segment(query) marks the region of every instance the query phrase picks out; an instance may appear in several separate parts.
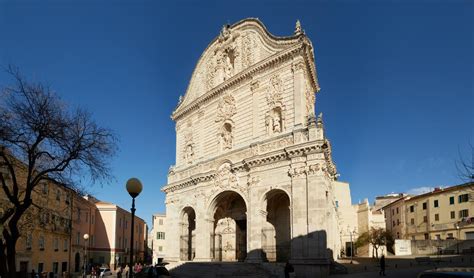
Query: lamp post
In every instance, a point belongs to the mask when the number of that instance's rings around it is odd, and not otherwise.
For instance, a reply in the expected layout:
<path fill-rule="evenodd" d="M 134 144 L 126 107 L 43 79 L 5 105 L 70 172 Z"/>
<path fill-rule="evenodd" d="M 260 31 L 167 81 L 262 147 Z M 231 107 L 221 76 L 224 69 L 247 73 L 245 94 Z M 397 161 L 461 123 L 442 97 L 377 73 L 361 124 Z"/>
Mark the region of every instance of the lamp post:
<path fill-rule="evenodd" d="M 83 265 L 84 272 L 83 277 L 87 277 L 87 245 L 89 237 L 89 236 L 86 232 L 83 237 L 84 241 L 84 267 Z"/>
<path fill-rule="evenodd" d="M 456 243 L 457 249 L 457 254 L 459 254 L 459 243 L 460 231 L 460 227 L 458 223 L 457 224 L 456 222 L 455 227 L 457 231 Z"/>
<path fill-rule="evenodd" d="M 132 203 L 131 212 L 132 216 L 131 223 L 131 228 L 130 249 L 130 264 L 129 277 L 132 278 L 133 276 L 133 254 L 134 232 L 134 226 L 135 204 L 135 198 L 139 195 L 142 190 L 142 185 L 140 181 L 136 178 L 132 178 L 128 180 L 126 184 L 126 188 L 128 192 L 132 198 Z"/>

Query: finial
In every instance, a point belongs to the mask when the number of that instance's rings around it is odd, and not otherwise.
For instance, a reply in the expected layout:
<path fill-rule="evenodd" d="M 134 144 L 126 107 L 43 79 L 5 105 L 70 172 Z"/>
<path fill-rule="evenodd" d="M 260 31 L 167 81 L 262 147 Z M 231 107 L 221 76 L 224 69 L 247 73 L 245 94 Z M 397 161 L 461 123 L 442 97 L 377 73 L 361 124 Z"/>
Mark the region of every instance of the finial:
<path fill-rule="evenodd" d="M 297 35 L 299 35 L 303 33 L 301 26 L 301 24 L 299 20 L 297 20 L 296 23 L 294 34 Z"/>

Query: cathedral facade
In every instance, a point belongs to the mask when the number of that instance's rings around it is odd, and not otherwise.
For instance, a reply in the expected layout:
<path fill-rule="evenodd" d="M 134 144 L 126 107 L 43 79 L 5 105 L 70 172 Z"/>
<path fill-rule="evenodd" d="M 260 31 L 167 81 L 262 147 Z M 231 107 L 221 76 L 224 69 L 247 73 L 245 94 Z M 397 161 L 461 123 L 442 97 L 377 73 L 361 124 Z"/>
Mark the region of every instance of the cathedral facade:
<path fill-rule="evenodd" d="M 322 116 L 315 117 L 315 97 L 319 89 L 312 44 L 297 21 L 293 36 L 277 37 L 269 33 L 258 19 L 246 19 L 231 25 L 224 26 L 221 32 L 208 46 L 199 59 L 184 97 L 180 97 L 179 104 L 171 116 L 176 124 L 176 165 L 170 167 L 167 184 L 162 189 L 166 194 L 166 261 L 202 261 L 292 262 L 298 277 L 312 277 L 316 274 L 328 274 L 328 265 L 340 248 L 337 208 L 334 190 L 337 173 L 331 155 L 331 146 L 324 134 Z"/>

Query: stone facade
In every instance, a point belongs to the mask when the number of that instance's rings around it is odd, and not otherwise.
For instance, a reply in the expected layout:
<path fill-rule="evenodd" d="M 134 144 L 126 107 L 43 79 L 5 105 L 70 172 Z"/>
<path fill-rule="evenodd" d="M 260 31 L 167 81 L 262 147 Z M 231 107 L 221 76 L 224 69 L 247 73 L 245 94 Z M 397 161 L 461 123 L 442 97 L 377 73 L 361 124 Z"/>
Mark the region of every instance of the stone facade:
<path fill-rule="evenodd" d="M 151 251 L 152 259 L 152 263 L 155 264 L 159 262 L 165 258 L 165 248 L 166 232 L 165 234 L 166 215 L 164 214 L 157 213 L 152 215 L 152 228 L 148 236 L 148 247 Z"/>
<path fill-rule="evenodd" d="M 337 172 L 331 156 L 331 146 L 324 134 L 322 115 L 315 117 L 315 95 L 319 90 L 312 44 L 297 21 L 294 35 L 287 37 L 277 37 L 270 34 L 258 19 L 246 19 L 229 26 L 224 26 L 219 36 L 212 41 L 199 59 L 184 97 L 180 97 L 179 104 L 171 116 L 176 124 L 176 165 L 170 167 L 167 184 L 162 189 L 166 194 L 166 261 L 241 261 L 254 262 L 291 260 L 299 277 L 312 277 L 316 274 L 327 275 L 330 260 L 336 257 L 340 246 L 334 188 Z"/>

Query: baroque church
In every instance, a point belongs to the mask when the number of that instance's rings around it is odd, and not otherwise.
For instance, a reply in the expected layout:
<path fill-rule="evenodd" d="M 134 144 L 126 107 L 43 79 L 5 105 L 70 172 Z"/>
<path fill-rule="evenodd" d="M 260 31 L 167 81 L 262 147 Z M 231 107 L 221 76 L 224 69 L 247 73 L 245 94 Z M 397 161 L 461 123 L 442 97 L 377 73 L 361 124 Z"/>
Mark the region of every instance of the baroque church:
<path fill-rule="evenodd" d="M 291 262 L 298 277 L 311 277 L 328 274 L 330 263 L 341 248 L 337 208 L 334 186 L 338 175 L 331 156 L 331 144 L 325 136 L 322 116 L 315 117 L 315 97 L 319 90 L 313 46 L 298 21 L 292 36 L 280 37 L 272 35 L 258 19 L 249 18 L 223 27 L 219 35 L 209 44 L 198 61 L 185 94 L 172 114 L 176 127 L 176 164 L 170 167 L 167 184 L 161 189 L 166 193 L 166 260 L 172 262 L 193 262 L 227 261 L 260 263 L 265 262 Z"/>

